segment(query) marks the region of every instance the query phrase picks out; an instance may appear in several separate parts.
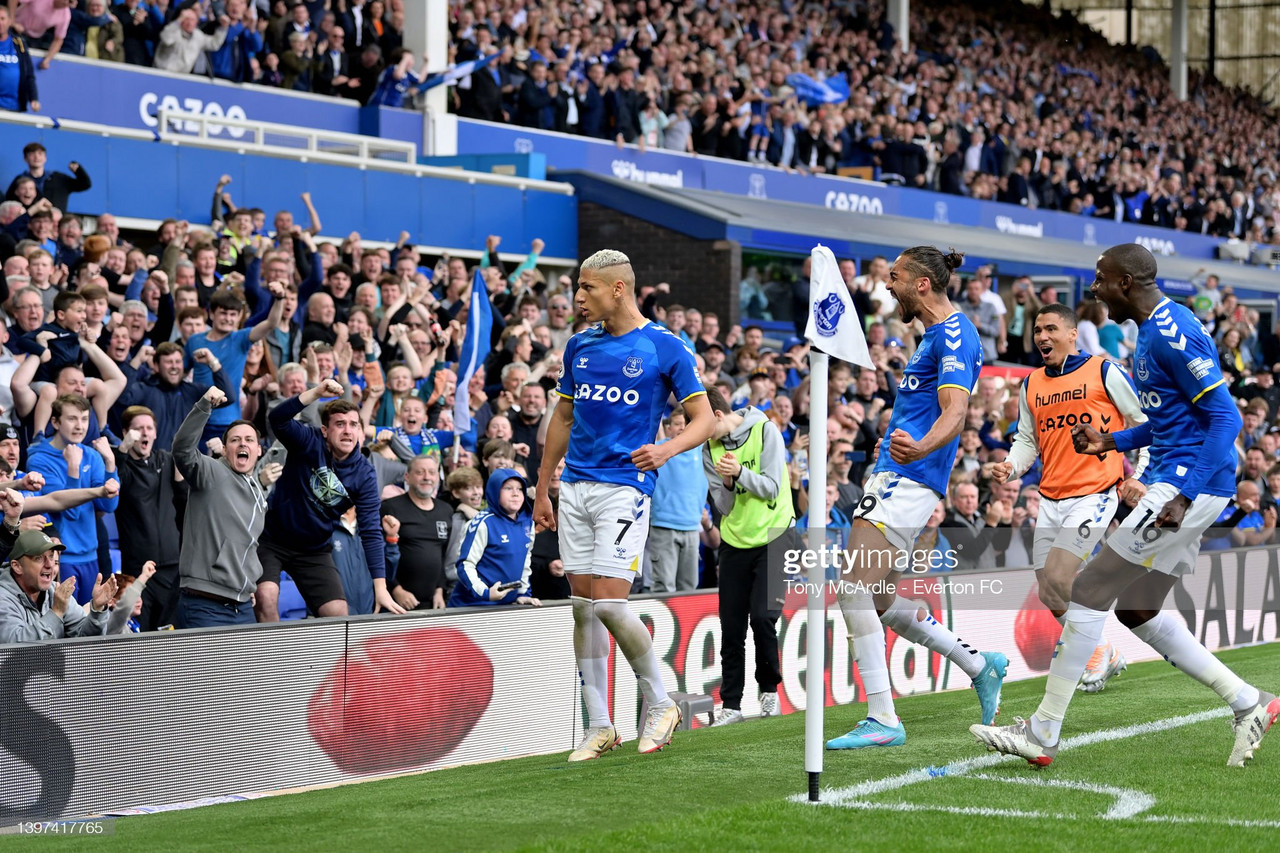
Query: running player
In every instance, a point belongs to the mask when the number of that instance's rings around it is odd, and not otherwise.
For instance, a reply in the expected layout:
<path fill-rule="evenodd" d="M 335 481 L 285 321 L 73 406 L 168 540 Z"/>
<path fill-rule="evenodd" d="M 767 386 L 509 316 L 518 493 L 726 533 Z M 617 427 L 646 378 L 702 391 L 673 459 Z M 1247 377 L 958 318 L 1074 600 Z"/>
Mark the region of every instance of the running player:
<path fill-rule="evenodd" d="M 643 318 L 636 303 L 634 272 L 625 253 L 603 249 L 582 262 L 575 300 L 579 316 L 595 325 L 571 337 L 563 356 L 563 369 L 556 389 L 559 399 L 549 423 L 536 494 L 534 517 L 540 527 L 558 531 L 563 568 L 570 581 L 576 655 L 589 719 L 585 737 L 569 761 L 591 760 L 618 746 L 621 740 L 609 717 L 607 673 L 610 634 L 635 671 L 648 708 L 638 743 L 640 753 L 655 752 L 669 743 L 681 714 L 664 689 L 649 630 L 626 603 L 645 548 L 650 523 L 649 504 L 659 468 L 671 457 L 700 446 L 711 436 L 715 421 L 692 354 L 672 332 Z M 659 446 L 653 443 L 668 400 L 673 393 L 689 417 L 682 434 Z M 559 494 L 559 525 L 547 489 L 562 457 L 566 461 Z"/>
<path fill-rule="evenodd" d="M 905 730 L 895 711 L 887 664 L 884 625 L 902 637 L 947 657 L 973 679 L 980 701 L 982 721 L 990 723 L 996 715 L 1008 658 L 999 653 L 979 653 L 930 616 L 927 611 L 896 595 L 883 581 L 895 584 L 910 561 L 909 553 L 946 490 L 971 395 L 976 387 L 982 363 L 982 349 L 975 326 L 949 302 L 946 291 L 952 272 L 963 263 L 963 256 L 953 251 L 946 255 L 930 245 L 906 249 L 890 268 L 889 286 L 906 325 L 919 318 L 927 328 L 901 379 L 887 435 L 881 445 L 876 466 L 851 524 L 846 583 L 839 585 L 838 598 L 868 700 L 868 715 L 850 733 L 827 742 L 828 749 L 852 749 L 905 744 Z M 878 583 L 883 591 L 871 592 Z"/>
<path fill-rule="evenodd" d="M 1146 422 L 1130 377 L 1113 362 L 1077 352 L 1076 313 L 1068 307 L 1057 303 L 1041 307 L 1034 320 L 1033 342 L 1046 364 L 1029 375 L 1021 390 L 1018 429 L 1007 459 L 994 465 L 991 476 L 997 484 L 1024 475 L 1039 454 L 1044 462 L 1039 488 L 1042 497 L 1033 548 L 1040 600 L 1063 623 L 1072 583 L 1083 560 L 1092 553 L 1117 511 L 1117 494 L 1132 507 L 1147 491 L 1139 479 L 1147 464 L 1147 449 L 1141 450 L 1137 466 L 1129 479 L 1123 476 L 1123 457 L 1119 452 L 1090 456 L 1076 453 L 1070 430 L 1078 424 L 1091 424 L 1101 433 Z M 1128 666 L 1117 648 L 1105 641 L 1095 649 L 1077 689 L 1096 693 Z"/>
<path fill-rule="evenodd" d="M 1141 323 L 1134 363 L 1140 404 L 1149 421 L 1131 429 L 1104 435 L 1091 425 L 1077 424 L 1072 430 L 1077 452 L 1099 455 L 1151 445 L 1148 492 L 1074 581 L 1064 628 L 1050 668 L 1044 699 L 1032 718 L 1005 727 L 973 726 L 971 732 L 990 749 L 1023 757 L 1032 765 L 1047 766 L 1057 755 L 1062 721 L 1084 666 L 1100 638 L 1108 610 L 1115 604 L 1118 619 L 1174 666 L 1214 690 L 1235 711 L 1234 742 L 1228 766 L 1245 766 L 1280 713 L 1280 700 L 1243 681 L 1196 640 L 1178 614 L 1161 612 L 1162 603 L 1181 572 L 1195 565 L 1202 533 L 1216 520 L 1235 490 L 1236 455 L 1233 443 L 1243 421 L 1223 379 L 1213 339 L 1188 309 L 1164 297 L 1156 285 L 1156 261 L 1146 249 L 1133 243 L 1109 248 L 1098 260 L 1092 292 L 1107 305 L 1116 322 L 1132 319 Z"/>

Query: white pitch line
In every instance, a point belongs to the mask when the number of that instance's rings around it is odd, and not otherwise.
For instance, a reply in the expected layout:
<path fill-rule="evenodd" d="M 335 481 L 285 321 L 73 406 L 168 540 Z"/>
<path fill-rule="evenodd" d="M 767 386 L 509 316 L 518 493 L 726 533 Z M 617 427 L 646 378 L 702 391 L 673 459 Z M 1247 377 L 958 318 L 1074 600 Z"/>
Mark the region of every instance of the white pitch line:
<path fill-rule="evenodd" d="M 1059 820 L 1068 819 L 1074 816 L 1053 813 L 984 807 L 961 807 L 911 803 L 907 802 L 879 803 L 863 801 L 853 801 L 842 805 L 847 808 L 872 811 L 921 812 L 939 812 L 966 816 L 1003 817 Z"/>
<path fill-rule="evenodd" d="M 858 799 L 943 777 L 960 776 L 1009 761 L 1023 761 L 1019 758 L 995 753 L 987 753 L 976 757 L 958 760 L 941 767 L 924 767 L 894 776 L 824 791 L 820 802 L 812 805 L 850 806 Z M 1064 739 L 1061 744 L 1060 751 L 1165 731 L 1231 715 L 1228 707 L 1219 707 L 1211 710 L 1123 727 L 1096 731 Z M 809 804 L 806 794 L 798 794 L 788 798 L 793 802 Z"/>
<path fill-rule="evenodd" d="M 995 776 L 987 774 L 970 774 L 966 778 L 1035 787 L 1046 787 L 1078 790 L 1113 797 L 1114 803 L 1100 818 L 1109 820 L 1128 819 L 1147 811 L 1155 805 L 1156 799 L 1147 793 L 1133 789 L 1072 780 L 1046 779 L 1039 776 Z"/>
<path fill-rule="evenodd" d="M 1280 821 L 1256 820 L 1224 818 L 1210 818 L 1194 816 L 1164 816 L 1158 815 L 1141 818 L 1144 822 L 1157 823 L 1186 824 L 1210 824 L 1248 828 L 1280 828 Z"/>
<path fill-rule="evenodd" d="M 918 812 L 933 812 L 969 816 L 998 817 L 1057 820 L 1078 820 L 1097 819 L 1093 816 L 982 807 L 963 807 L 921 804 L 905 802 L 881 803 L 854 801 L 842 805 L 846 808 L 869 811 Z M 1188 816 L 1147 816 L 1133 819 L 1148 823 L 1163 823 L 1185 825 L 1209 825 L 1242 828 L 1280 828 L 1280 821 L 1252 820 Z"/>

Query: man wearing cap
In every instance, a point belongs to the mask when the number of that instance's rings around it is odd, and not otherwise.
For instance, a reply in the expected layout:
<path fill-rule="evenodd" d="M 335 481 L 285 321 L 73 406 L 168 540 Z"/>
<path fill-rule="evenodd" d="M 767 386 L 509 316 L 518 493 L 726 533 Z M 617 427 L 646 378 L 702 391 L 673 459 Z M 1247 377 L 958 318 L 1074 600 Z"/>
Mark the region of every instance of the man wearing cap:
<path fill-rule="evenodd" d="M 751 371 L 749 375 L 746 388 L 740 388 L 735 392 L 734 403 L 735 410 L 748 406 L 753 406 L 763 411 L 767 411 L 771 406 L 771 400 L 776 392 L 776 388 L 769 375 L 769 368 L 765 366 L 758 366 Z"/>
<path fill-rule="evenodd" d="M 0 459 L 8 464 L 15 477 L 19 476 L 19 466 L 21 458 L 22 446 L 20 436 L 16 428 L 8 423 L 0 423 Z"/>
<path fill-rule="evenodd" d="M 705 384 L 713 385 L 722 378 L 728 378 L 728 372 L 725 368 L 726 352 L 724 346 L 716 339 L 705 345 L 700 351 L 703 358 L 705 368 L 702 372 Z"/>
<path fill-rule="evenodd" d="M 0 644 L 52 640 L 61 638 L 99 635 L 105 633 L 110 607 L 116 588 L 114 575 L 103 582 L 101 574 L 97 577 L 87 611 L 74 600 L 75 577 L 71 577 L 58 584 L 59 553 L 66 548 L 38 530 L 24 530 L 17 537 L 9 553 L 9 570 L 0 575 Z M 21 513 L 22 502 L 15 492 L 7 491 L 3 497 L 5 505 L 5 538 L 11 535 L 16 518 L 11 511 L 14 507 Z"/>

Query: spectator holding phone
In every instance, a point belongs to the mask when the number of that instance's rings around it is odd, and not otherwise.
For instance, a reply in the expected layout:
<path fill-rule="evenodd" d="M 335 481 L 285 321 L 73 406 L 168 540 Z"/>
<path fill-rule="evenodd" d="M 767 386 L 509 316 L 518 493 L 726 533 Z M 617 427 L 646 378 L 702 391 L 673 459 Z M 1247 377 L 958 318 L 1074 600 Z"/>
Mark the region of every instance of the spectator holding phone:
<path fill-rule="evenodd" d="M 513 469 L 500 467 L 489 477 L 485 492 L 489 509 L 477 515 L 468 525 L 462 544 L 457 566 L 458 581 L 448 602 L 450 607 L 507 604 L 541 606 L 541 601 L 530 596 L 531 555 L 534 537 L 532 507 L 527 494 L 528 482 Z"/>

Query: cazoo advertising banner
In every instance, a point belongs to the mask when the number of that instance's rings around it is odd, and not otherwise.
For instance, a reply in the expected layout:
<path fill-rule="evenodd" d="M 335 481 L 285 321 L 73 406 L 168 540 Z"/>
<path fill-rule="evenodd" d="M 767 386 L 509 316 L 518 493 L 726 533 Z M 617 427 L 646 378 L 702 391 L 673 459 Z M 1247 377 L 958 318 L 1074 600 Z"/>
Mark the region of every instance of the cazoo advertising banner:
<path fill-rule="evenodd" d="M 131 813 L 196 801 L 572 749 L 584 726 L 572 647 L 572 615 L 566 605 L 418 614 L 397 618 L 355 618 L 0 647 L 0 824 L 104 813 Z M 1045 674 L 1059 626 L 1037 601 L 1032 571 L 1009 570 L 994 573 L 925 575 L 909 580 L 904 592 L 973 645 L 1009 655 L 1011 680 Z M 1196 572 L 1177 587 L 1167 603 L 1211 649 L 1277 640 L 1280 629 L 1280 566 L 1275 548 L 1202 555 Z M 635 600 L 630 604 L 650 626 L 669 690 L 717 695 L 720 679 L 717 598 L 713 591 Z M 899 696 L 968 687 L 968 679 L 943 659 L 889 634 L 890 674 Z M 781 623 L 782 707 L 787 714 L 804 708 L 806 691 L 804 589 L 797 583 L 789 594 Z M 865 700 L 838 607 L 827 615 L 826 703 L 841 706 Z M 610 660 L 612 709 L 623 738 L 635 738 L 639 704 L 635 678 L 615 648 Z M 1153 659 L 1154 653 L 1113 620 L 1106 632 L 1130 660 Z M 862 707 L 829 710 L 828 731 L 841 733 L 864 714 Z M 758 713 L 754 690 L 748 685 L 744 713 Z"/>
<path fill-rule="evenodd" d="M 458 151 L 470 154 L 543 154 L 549 170 L 581 170 L 623 181 L 659 187 L 700 189 L 753 198 L 816 205 L 850 217 L 851 228 L 860 216 L 897 216 L 943 224 L 981 227 L 1016 236 L 1057 238 L 1087 245 L 1105 246 L 1125 242 L 1138 242 L 1155 254 L 1214 259 L 1219 240 L 1201 235 L 987 201 L 837 176 L 795 174 L 754 164 L 662 150 L 641 151 L 634 146 L 617 147 L 613 142 L 468 119 L 458 120 Z"/>

